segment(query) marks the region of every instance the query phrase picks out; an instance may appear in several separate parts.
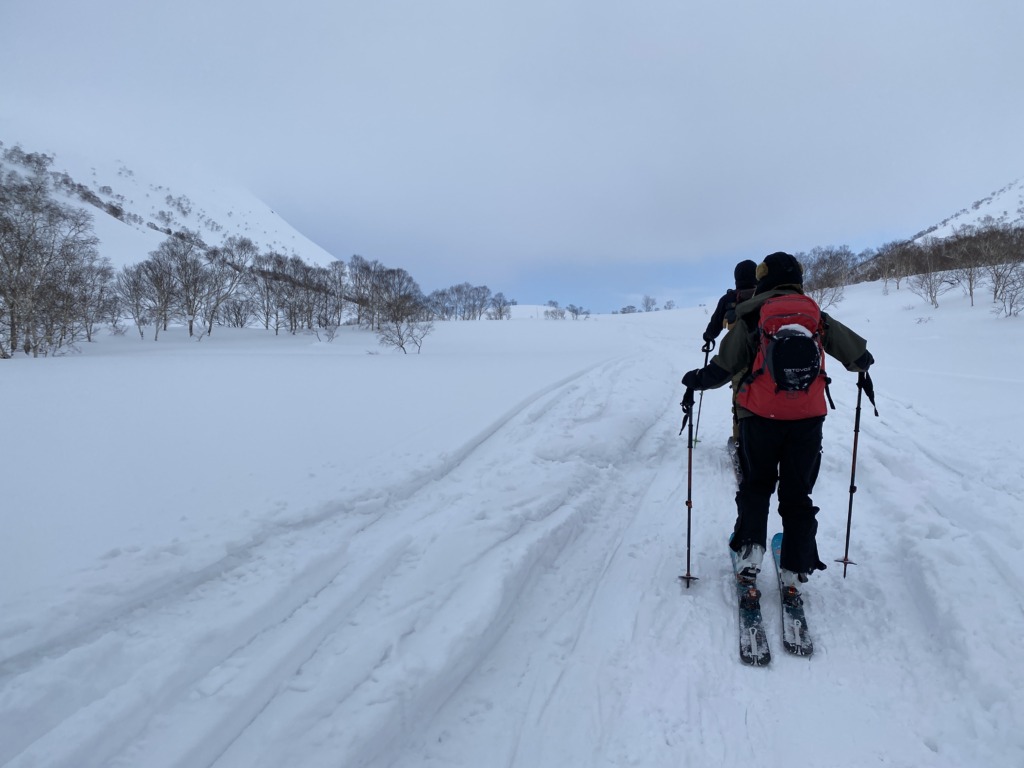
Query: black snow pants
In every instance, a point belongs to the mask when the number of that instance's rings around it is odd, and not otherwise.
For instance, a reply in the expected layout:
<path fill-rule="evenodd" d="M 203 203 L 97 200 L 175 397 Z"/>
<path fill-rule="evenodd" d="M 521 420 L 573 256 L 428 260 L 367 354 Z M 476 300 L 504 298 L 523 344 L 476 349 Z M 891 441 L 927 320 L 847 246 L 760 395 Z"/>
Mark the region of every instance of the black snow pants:
<path fill-rule="evenodd" d="M 809 573 L 826 567 L 819 559 L 815 539 L 818 507 L 813 506 L 811 495 L 819 472 L 821 460 L 823 417 L 789 421 L 774 420 L 757 416 L 748 416 L 739 420 L 743 478 L 736 495 L 737 515 L 732 544 L 737 550 L 742 544 L 753 543 L 765 547 L 767 543 L 767 526 L 771 497 L 778 484 L 778 507 L 784 533 L 781 563 L 783 568 L 799 573 Z"/>

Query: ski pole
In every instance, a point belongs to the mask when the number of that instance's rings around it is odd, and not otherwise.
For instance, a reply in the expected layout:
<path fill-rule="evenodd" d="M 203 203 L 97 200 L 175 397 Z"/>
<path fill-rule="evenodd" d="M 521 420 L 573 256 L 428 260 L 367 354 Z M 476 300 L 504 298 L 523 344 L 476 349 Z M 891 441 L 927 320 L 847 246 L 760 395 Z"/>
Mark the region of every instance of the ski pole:
<path fill-rule="evenodd" d="M 861 412 L 862 393 L 867 392 L 869 400 L 874 408 L 876 418 L 878 413 L 875 403 L 873 385 L 867 372 L 859 372 L 857 385 L 858 389 L 855 417 L 849 504 L 844 557 L 835 561 L 844 564 L 843 575 L 845 579 L 848 566 L 857 564 L 849 559 L 849 555 L 854 495 L 857 489 L 855 482 L 858 442 Z"/>
<path fill-rule="evenodd" d="M 687 498 L 686 502 L 687 514 L 686 545 L 686 573 L 679 577 L 686 585 L 687 590 L 690 586 L 690 582 L 698 579 L 690 573 L 691 544 L 692 493 L 692 459 L 694 439 L 694 424 L 691 418 L 693 405 L 693 390 L 687 387 L 681 404 L 684 414 L 680 435 L 689 424 L 687 462 Z"/>
<path fill-rule="evenodd" d="M 696 444 L 696 436 L 699 431 L 699 424 L 704 390 L 701 390 L 699 398 L 696 425 L 695 429 L 692 429 L 689 438 L 691 444 Z M 709 360 L 709 356 L 714 347 L 714 339 L 705 343 L 701 350 L 705 352 L 705 358 L 704 367 L 707 367 Z"/>

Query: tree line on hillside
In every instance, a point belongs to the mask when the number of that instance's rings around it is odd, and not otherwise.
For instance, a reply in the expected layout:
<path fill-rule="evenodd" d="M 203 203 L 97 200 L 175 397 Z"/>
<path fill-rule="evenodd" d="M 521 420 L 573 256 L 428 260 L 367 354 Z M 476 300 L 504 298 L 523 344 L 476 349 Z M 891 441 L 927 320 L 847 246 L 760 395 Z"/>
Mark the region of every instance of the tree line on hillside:
<path fill-rule="evenodd" d="M 944 238 L 930 237 L 921 242 L 890 243 L 879 250 L 864 279 L 881 279 L 887 288 L 892 282 L 898 290 L 905 280 L 910 290 L 937 308 L 939 296 L 957 287 L 961 288 L 973 307 L 982 285 L 987 285 L 993 313 L 1016 318 L 1024 307 L 1024 227 L 997 222 L 988 216 L 976 225 L 963 225 Z"/>
<path fill-rule="evenodd" d="M 143 339 L 150 327 L 154 341 L 172 323 L 183 323 L 192 336 L 210 335 L 216 326 L 258 326 L 277 333 L 326 332 L 330 338 L 339 326 L 349 323 L 375 331 L 382 342 L 406 351 L 410 343 L 418 349 L 434 320 L 508 319 L 516 302 L 486 288 L 465 283 L 425 295 L 409 273 L 357 255 L 326 267 L 310 265 L 297 256 L 263 251 L 246 237 L 229 237 L 219 246 L 210 246 L 188 228 L 173 232 L 140 262 L 116 271 L 100 252 L 89 213 L 60 201 L 56 194 L 68 192 L 67 175 L 48 172 L 52 158 L 7 149 L 2 156 L 28 172 L 0 166 L 0 359 L 20 351 L 33 356 L 54 354 L 83 340 L 91 341 L 98 327 L 108 324 L 120 332 L 129 321 Z M 946 238 L 891 242 L 856 255 L 846 246 L 826 246 L 795 254 L 805 268 L 804 289 L 825 308 L 841 300 L 844 286 L 867 280 L 882 280 L 885 291 L 904 285 L 937 308 L 939 296 L 959 285 L 973 302 L 982 285 L 987 284 L 995 312 L 1016 317 L 1024 306 L 1024 228 L 988 220 L 959 228 Z M 551 319 L 586 317 L 590 312 L 571 304 L 564 309 L 552 300 L 544 314 Z M 644 296 L 643 311 L 654 311 L 655 299 Z"/>
<path fill-rule="evenodd" d="M 33 356 L 54 354 L 81 341 L 92 341 L 96 328 L 108 323 L 121 332 L 125 321 L 133 324 L 142 339 L 150 327 L 154 341 L 172 323 L 184 323 L 190 336 L 210 335 L 217 326 L 243 327 L 258 326 L 276 332 L 333 332 L 342 324 L 353 324 L 376 331 L 383 341 L 405 350 L 405 342 L 420 344 L 432 320 L 508 319 L 515 301 L 484 287 L 465 283 L 425 295 L 409 272 L 358 256 L 323 267 L 309 264 L 297 256 L 261 251 L 251 239 L 231 236 L 219 246 L 206 245 L 197 232 L 183 229 L 172 233 L 141 261 L 117 271 L 100 252 L 89 212 L 58 200 L 59 174 L 48 173 L 51 157 L 21 153 L 15 159 L 28 173 L 5 167 L 0 178 L 0 358 L 10 358 L 17 350 Z"/>
<path fill-rule="evenodd" d="M 885 292 L 893 285 L 898 291 L 903 285 L 937 309 L 939 296 L 957 287 L 961 288 L 973 307 L 981 285 L 987 284 L 994 312 L 1008 317 L 1017 316 L 1024 307 L 1024 227 L 997 222 L 989 217 L 976 224 L 960 226 L 944 238 L 929 237 L 919 241 L 894 241 L 856 255 L 846 246 L 817 248 L 795 255 L 804 267 L 804 289 L 824 308 L 841 300 L 844 286 L 865 281 L 881 281 Z"/>
<path fill-rule="evenodd" d="M 937 308 L 939 296 L 959 286 L 969 298 L 972 307 L 981 285 L 987 285 L 994 313 L 1008 317 L 1018 316 L 1024 307 L 1024 226 L 1000 223 L 987 216 L 977 224 L 960 226 L 944 238 L 928 237 L 918 241 L 892 241 L 877 248 L 855 253 L 847 246 L 824 246 L 793 254 L 804 269 L 803 289 L 824 309 L 841 302 L 846 285 L 869 281 L 881 281 L 886 292 L 893 286 L 898 290 L 904 286 Z M 645 294 L 640 310 L 632 304 L 621 309 L 622 314 L 656 311 L 656 299 Z M 664 309 L 674 308 L 674 302 L 667 302 Z"/>

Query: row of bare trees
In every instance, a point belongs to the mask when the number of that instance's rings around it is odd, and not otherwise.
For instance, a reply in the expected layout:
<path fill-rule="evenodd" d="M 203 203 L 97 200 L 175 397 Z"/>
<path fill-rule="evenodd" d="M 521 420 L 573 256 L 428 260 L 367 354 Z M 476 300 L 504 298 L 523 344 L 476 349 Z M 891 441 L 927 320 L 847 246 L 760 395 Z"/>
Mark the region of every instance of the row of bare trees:
<path fill-rule="evenodd" d="M 457 284 L 445 289 L 436 290 L 425 297 L 414 279 L 403 269 L 386 267 L 378 262 L 354 255 L 349 262 L 348 271 L 350 283 L 346 294 L 355 307 L 355 322 L 377 330 L 383 322 L 393 322 L 397 319 L 452 320 L 510 319 L 511 309 L 517 302 L 500 292 L 494 293 L 486 286 L 473 286 L 468 283 Z"/>
<path fill-rule="evenodd" d="M 218 248 L 206 248 L 195 233 L 179 232 L 165 240 L 146 260 L 121 270 L 116 282 L 122 315 L 132 318 L 142 338 L 148 325 L 154 325 L 154 338 L 173 321 L 186 324 L 190 336 L 200 332 L 210 336 L 216 324 L 235 327 L 258 326 L 279 333 L 327 330 L 332 333 L 342 324 L 355 324 L 391 338 L 423 338 L 411 324 L 425 325 L 436 319 L 478 319 L 482 317 L 508 317 L 511 303 L 501 294 L 492 295 L 486 287 L 459 286 L 425 297 L 415 279 L 405 269 L 388 267 L 357 255 L 347 264 L 339 260 L 326 267 L 309 265 L 296 256 L 258 252 L 257 246 L 246 238 L 229 238 Z M 457 303 L 458 312 L 434 299 L 444 294 L 482 297 L 488 303 L 467 309 Z"/>
<path fill-rule="evenodd" d="M 892 284 L 898 291 L 904 286 L 937 308 L 939 296 L 960 286 L 973 307 L 981 287 L 986 286 L 995 313 L 1014 317 L 1024 309 L 1024 227 L 998 223 L 988 219 L 977 224 L 959 227 L 946 237 L 925 239 L 921 241 L 894 241 L 856 255 L 846 246 L 819 247 L 796 255 L 804 268 L 804 289 L 824 308 L 841 301 L 845 285 L 870 280 L 880 280 L 886 292 Z"/>
<path fill-rule="evenodd" d="M 441 320 L 509 319 L 511 315 L 511 307 L 516 305 L 516 301 L 508 298 L 502 293 L 492 294 L 488 286 L 473 286 L 468 283 L 462 283 L 448 288 L 434 291 L 426 297 L 427 308 L 434 318 Z"/>
<path fill-rule="evenodd" d="M 247 237 L 231 237 L 215 248 L 204 243 L 198 233 L 183 229 L 170 235 L 143 260 L 117 271 L 100 255 L 91 215 L 82 208 L 59 201 L 47 156 L 23 156 L 18 163 L 28 173 L 7 167 L 0 172 L 0 358 L 9 358 L 18 350 L 35 356 L 53 354 L 80 341 L 91 340 L 96 327 L 107 322 L 117 328 L 128 319 L 143 339 L 151 326 L 154 341 L 172 323 L 184 323 L 190 336 L 210 335 L 217 325 L 240 327 L 257 326 L 276 332 L 332 330 L 348 322 L 382 333 L 385 328 L 402 339 L 423 339 L 414 325 L 444 320 L 506 319 L 515 301 L 481 286 L 465 283 L 425 296 L 410 273 L 353 255 L 349 264 L 339 260 L 326 267 L 309 265 L 297 256 L 263 252 Z"/>
<path fill-rule="evenodd" d="M 891 283 L 898 289 L 905 283 L 911 291 L 937 308 L 939 296 L 957 287 L 961 288 L 973 307 L 982 288 L 986 287 L 995 313 L 1009 317 L 1018 315 L 1024 307 L 1024 227 L 998 223 L 988 220 L 979 224 L 961 226 L 944 238 L 928 238 L 920 242 L 893 242 L 882 246 L 864 270 L 863 279 L 881 279 L 886 291 Z"/>
<path fill-rule="evenodd" d="M 310 266 L 300 259 L 275 253 L 261 253 L 253 241 L 243 237 L 228 238 L 220 247 L 211 248 L 204 245 L 196 233 L 185 231 L 169 236 L 144 261 L 123 268 L 116 276 L 117 313 L 110 319 L 130 318 L 143 339 L 147 327 L 154 326 L 154 339 L 172 323 L 184 323 L 190 336 L 201 334 L 210 335 L 216 325 L 239 327 L 258 325 L 277 333 L 283 330 L 290 332 L 341 325 L 345 310 L 345 265 L 341 261 L 326 268 Z"/>

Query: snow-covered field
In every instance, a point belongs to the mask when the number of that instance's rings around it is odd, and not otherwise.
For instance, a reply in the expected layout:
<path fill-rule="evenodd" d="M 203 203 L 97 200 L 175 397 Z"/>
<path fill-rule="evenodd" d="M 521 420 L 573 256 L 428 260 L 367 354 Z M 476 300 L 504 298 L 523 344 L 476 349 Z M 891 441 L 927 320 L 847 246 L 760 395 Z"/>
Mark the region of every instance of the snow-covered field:
<path fill-rule="evenodd" d="M 808 660 L 782 652 L 776 590 L 766 583 L 763 603 L 775 660 L 764 670 L 738 663 L 735 600 L 725 542 L 734 518 L 732 476 L 724 447 L 730 424 L 728 390 L 705 393 L 693 466 L 692 588 L 683 590 L 688 448 L 680 432 L 681 373 L 700 364 L 705 308 L 581 320 L 439 323 L 418 356 L 384 351 L 368 333 L 345 328 L 334 341 L 222 329 L 198 343 L 173 330 L 156 342 L 104 335 L 76 356 L 0 362 L 4 414 L 0 466 L 3 493 L 0 563 L 0 764 L 13 767 L 222 768 L 683 766 L 1016 768 L 1023 765 L 1024 603 L 1021 320 L 998 318 L 950 293 L 936 311 L 910 293 L 870 284 L 851 288 L 833 314 L 869 339 L 880 418 L 863 403 L 849 577 L 837 563 L 813 578 L 805 597 L 817 652 Z M 819 548 L 827 562 L 843 555 L 851 468 L 856 380 L 832 360 L 834 411 L 826 421 L 824 465 L 814 499 L 821 506 Z"/>

